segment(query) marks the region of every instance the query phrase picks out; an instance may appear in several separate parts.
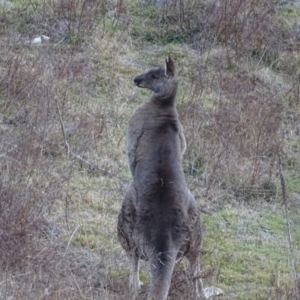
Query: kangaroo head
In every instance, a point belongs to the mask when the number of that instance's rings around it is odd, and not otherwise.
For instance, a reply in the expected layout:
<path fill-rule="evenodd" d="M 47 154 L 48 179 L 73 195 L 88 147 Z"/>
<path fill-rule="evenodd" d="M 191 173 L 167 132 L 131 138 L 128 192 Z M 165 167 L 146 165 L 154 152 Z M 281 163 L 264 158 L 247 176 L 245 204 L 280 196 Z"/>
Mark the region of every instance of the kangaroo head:
<path fill-rule="evenodd" d="M 170 55 L 168 55 L 165 65 L 157 68 L 151 69 L 135 78 L 134 81 L 135 85 L 141 88 L 146 88 L 152 91 L 157 98 L 165 98 L 170 96 L 176 93 L 177 85 L 176 74 L 174 62 Z"/>

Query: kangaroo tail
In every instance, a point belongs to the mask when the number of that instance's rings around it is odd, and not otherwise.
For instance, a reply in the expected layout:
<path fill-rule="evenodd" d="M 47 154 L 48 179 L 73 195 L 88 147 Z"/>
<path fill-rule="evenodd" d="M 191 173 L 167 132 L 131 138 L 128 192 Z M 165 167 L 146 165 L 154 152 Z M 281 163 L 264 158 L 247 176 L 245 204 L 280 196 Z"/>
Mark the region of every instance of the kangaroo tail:
<path fill-rule="evenodd" d="M 150 282 L 149 300 L 163 300 L 167 299 L 168 293 L 175 264 L 176 261 L 177 251 L 164 251 L 166 252 L 155 253 L 150 259 L 150 271 L 151 275 Z"/>

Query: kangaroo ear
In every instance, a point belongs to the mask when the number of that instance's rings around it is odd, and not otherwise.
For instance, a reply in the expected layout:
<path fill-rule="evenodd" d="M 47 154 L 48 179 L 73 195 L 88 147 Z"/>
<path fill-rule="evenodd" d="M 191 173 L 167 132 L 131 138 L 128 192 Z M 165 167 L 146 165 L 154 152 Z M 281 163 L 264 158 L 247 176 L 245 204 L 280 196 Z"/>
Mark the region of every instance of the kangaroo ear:
<path fill-rule="evenodd" d="M 170 54 L 169 54 L 166 60 L 166 64 L 165 69 L 166 74 L 169 78 L 170 75 L 171 77 L 175 76 L 176 73 L 175 66 L 174 62 Z"/>

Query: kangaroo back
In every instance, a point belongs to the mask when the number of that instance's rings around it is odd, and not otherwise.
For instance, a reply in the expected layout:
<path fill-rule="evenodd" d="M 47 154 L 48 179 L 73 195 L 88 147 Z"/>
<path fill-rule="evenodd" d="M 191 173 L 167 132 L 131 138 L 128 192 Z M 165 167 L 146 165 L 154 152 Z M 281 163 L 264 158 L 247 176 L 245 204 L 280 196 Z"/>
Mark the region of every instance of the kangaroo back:
<path fill-rule="evenodd" d="M 168 126 L 172 126 L 175 131 L 180 143 L 180 160 L 186 148 L 186 143 L 182 126 L 179 121 L 177 112 L 175 106 L 175 100 L 178 84 L 174 63 L 170 55 L 166 61 L 165 66 L 154 68 L 142 74 L 134 79 L 134 83 L 139 87 L 148 89 L 153 92 L 148 102 L 144 103 L 137 108 L 128 123 L 127 138 L 127 157 L 130 170 L 133 177 L 135 173 L 136 163 L 140 158 L 137 152 L 142 153 L 140 155 L 149 154 L 149 150 L 153 150 L 154 145 L 158 145 L 160 143 L 158 140 L 158 136 L 163 137 L 162 132 L 168 130 Z M 149 141 L 144 138 L 145 144 L 141 145 L 141 137 L 146 133 L 153 136 L 149 137 Z"/>
<path fill-rule="evenodd" d="M 129 154 L 132 174 L 138 197 L 136 209 L 137 213 L 136 222 L 136 235 L 141 237 L 140 248 L 150 263 L 150 269 L 151 275 L 150 284 L 149 299 L 158 300 L 163 300 L 167 297 L 175 262 L 184 239 L 188 239 L 189 232 L 188 220 L 185 219 L 188 192 L 181 163 L 184 140 L 182 129 L 175 106 L 175 99 L 178 85 L 173 59 L 169 56 L 164 67 L 155 68 L 148 71 L 135 78 L 134 82 L 138 87 L 149 89 L 153 92 L 149 101 L 140 106 L 130 119 L 128 128 L 129 136 L 129 142 L 135 141 L 136 145 L 130 149 Z"/>
<path fill-rule="evenodd" d="M 182 165 L 182 155 L 185 149 L 185 140 L 175 105 L 175 101 L 178 85 L 174 63 L 169 54 L 165 66 L 152 69 L 140 75 L 133 80 L 138 87 L 151 90 L 152 94 L 148 102 L 144 103 L 137 108 L 129 120 L 127 134 L 127 157 L 133 180 L 126 193 L 118 219 L 118 231 L 119 239 L 128 256 L 130 265 L 130 272 L 129 285 L 136 296 L 140 283 L 138 273 L 138 259 L 148 260 L 150 265 L 150 281 L 149 300 L 166 300 L 167 298 L 176 259 L 186 255 L 191 265 L 191 272 L 194 277 L 194 293 L 198 296 L 203 293 L 199 270 L 197 261 L 200 250 L 201 233 L 196 201 L 188 189 L 186 183 Z"/>

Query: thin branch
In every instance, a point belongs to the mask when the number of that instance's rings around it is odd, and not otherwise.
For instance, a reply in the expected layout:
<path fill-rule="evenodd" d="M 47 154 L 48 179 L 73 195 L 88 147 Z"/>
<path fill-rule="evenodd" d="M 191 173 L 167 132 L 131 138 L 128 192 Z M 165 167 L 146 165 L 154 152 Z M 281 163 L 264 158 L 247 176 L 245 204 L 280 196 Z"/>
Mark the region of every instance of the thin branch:
<path fill-rule="evenodd" d="M 294 287 L 295 299 L 299 300 L 298 285 L 297 272 L 296 272 L 293 246 L 291 232 L 289 218 L 287 203 L 286 190 L 285 180 L 282 171 L 282 165 L 281 156 L 279 152 L 278 157 L 278 161 L 279 173 L 282 191 L 283 205 L 284 203 L 285 212 L 286 224 L 287 230 L 288 240 L 290 251 L 290 260 L 292 272 L 293 273 Z"/>
<path fill-rule="evenodd" d="M 68 269 L 70 272 L 76 286 L 79 292 L 81 299 L 87 299 L 83 294 L 78 283 L 77 283 L 76 279 L 74 275 L 70 269 L 69 267 Z"/>
<path fill-rule="evenodd" d="M 71 157 L 77 160 L 83 165 L 83 164 L 87 166 L 88 168 L 94 172 L 98 172 L 106 176 L 109 175 L 108 172 L 102 169 L 93 163 L 76 154 L 71 151 L 70 152 L 70 147 L 67 140 L 63 121 L 61 112 L 59 106 L 57 98 L 56 100 L 56 104 L 60 123 L 63 136 L 63 137 L 65 148 L 67 152 L 68 157 Z"/>
<path fill-rule="evenodd" d="M 94 172 L 97 172 L 102 174 L 106 176 L 111 175 L 105 170 L 100 168 L 100 167 L 93 163 L 87 160 L 79 155 L 72 152 L 70 152 L 69 155 L 71 157 L 74 159 L 78 160 L 82 166 L 84 165 L 88 167 L 88 169 Z"/>
<path fill-rule="evenodd" d="M 63 258 L 66 254 L 68 249 L 71 242 L 73 238 L 73 237 L 80 226 L 79 224 L 73 232 L 68 242 L 67 246 L 63 255 Z"/>

